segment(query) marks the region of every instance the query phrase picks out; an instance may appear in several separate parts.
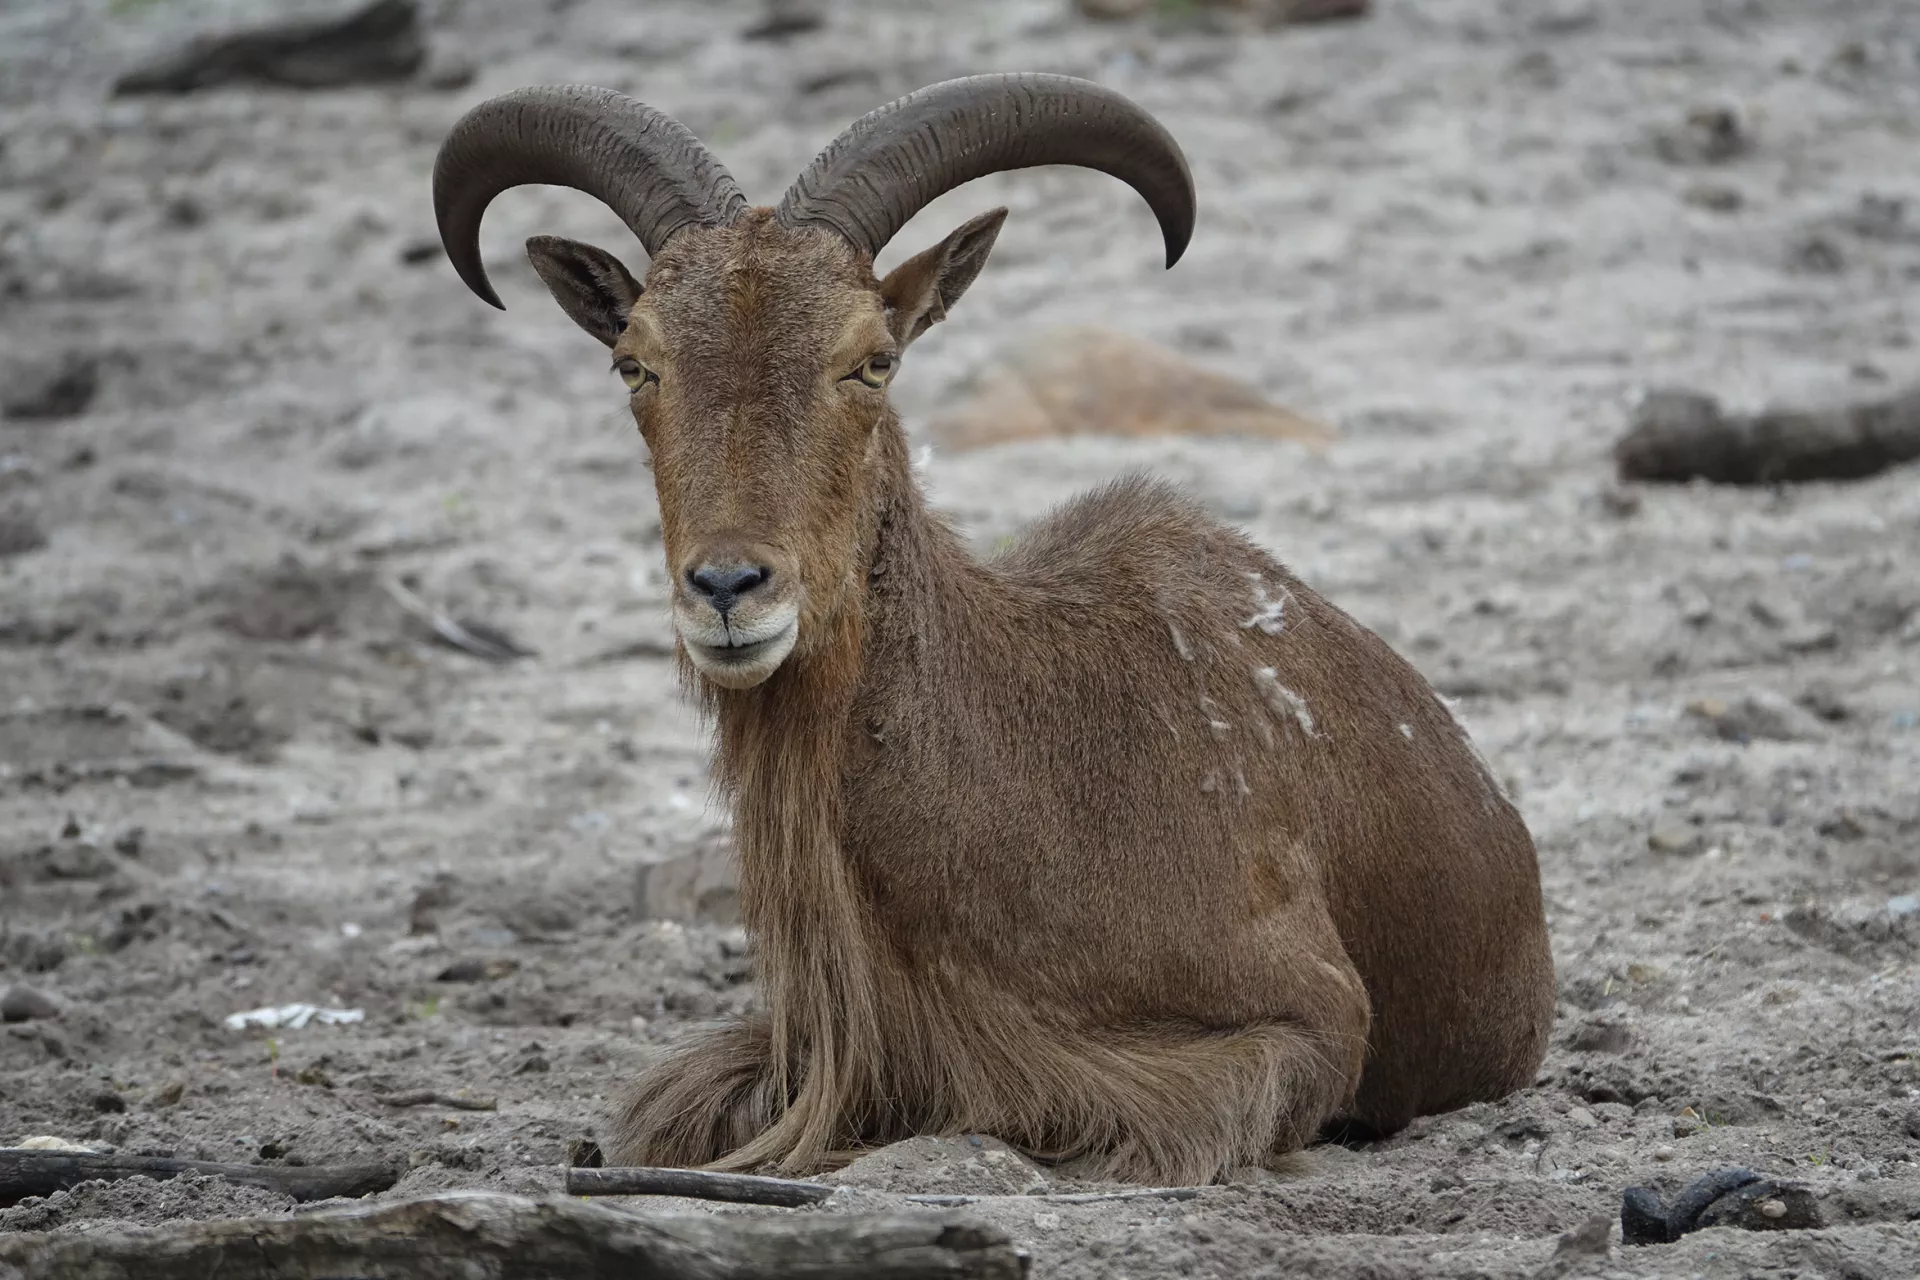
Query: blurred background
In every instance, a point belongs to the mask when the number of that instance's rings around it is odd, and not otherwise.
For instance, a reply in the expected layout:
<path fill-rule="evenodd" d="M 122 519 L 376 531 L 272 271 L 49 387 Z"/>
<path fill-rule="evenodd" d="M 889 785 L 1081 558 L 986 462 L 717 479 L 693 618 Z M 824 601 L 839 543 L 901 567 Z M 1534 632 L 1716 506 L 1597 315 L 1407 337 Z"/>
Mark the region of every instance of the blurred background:
<path fill-rule="evenodd" d="M 676 691 L 652 482 L 617 379 L 541 288 L 519 246 L 536 232 L 597 242 L 643 272 L 645 256 L 610 212 L 574 191 L 523 187 L 494 203 L 481 240 L 505 313 L 468 295 L 439 250 L 427 190 L 435 147 L 464 110 L 496 92 L 556 81 L 615 87 L 679 117 L 767 204 L 847 123 L 912 88 L 975 71 L 1048 70 L 1097 79 L 1146 105 L 1187 149 L 1201 201 L 1193 247 L 1171 273 L 1142 201 L 1102 174 L 1050 169 L 993 176 L 934 201 L 892 242 L 883 270 L 996 203 L 1013 211 L 987 270 L 946 322 L 915 347 L 895 387 L 934 496 L 988 553 L 1065 496 L 1131 468 L 1186 485 L 1408 656 L 1452 699 L 1538 838 L 1564 1002 L 1539 1087 L 1325 1164 L 1285 1194 L 1247 1187 L 1201 1227 L 1091 1209 L 1040 1247 L 1049 1274 L 1078 1274 L 1100 1240 L 1250 1271 L 1243 1245 L 1284 1230 L 1436 1269 L 1533 1266 L 1582 1215 L 1616 1211 L 1620 1187 L 1727 1162 L 1791 1171 L 1860 1209 L 1834 1247 L 1861 1259 L 1905 1257 L 1878 1226 L 1915 1198 L 1920 922 L 1920 485 L 1891 445 L 1869 475 L 1786 484 L 1647 483 L 1613 450 L 1677 390 L 1738 426 L 1784 407 L 1917 438 L 1913 299 L 1920 276 L 1920 18 L 1908 0 L 1389 0 L 1305 3 L 508 0 L 0 0 L 0 994 L 0 1142 L 46 1134 L 118 1150 L 269 1162 L 400 1158 L 403 1191 L 474 1184 L 534 1190 L 596 1126 L 625 1066 L 752 995 L 723 814 L 709 802 L 703 729 Z M 67 1205 L 58 1220 L 238 1212 L 214 1183 L 182 1201 Z M 296 1003 L 361 1013 L 359 1023 L 229 1028 L 228 1015 Z M 497 1112 L 394 1109 L 374 1099 L 412 1087 L 488 1094 Z M 920 1190 L 896 1168 L 868 1185 Z"/>

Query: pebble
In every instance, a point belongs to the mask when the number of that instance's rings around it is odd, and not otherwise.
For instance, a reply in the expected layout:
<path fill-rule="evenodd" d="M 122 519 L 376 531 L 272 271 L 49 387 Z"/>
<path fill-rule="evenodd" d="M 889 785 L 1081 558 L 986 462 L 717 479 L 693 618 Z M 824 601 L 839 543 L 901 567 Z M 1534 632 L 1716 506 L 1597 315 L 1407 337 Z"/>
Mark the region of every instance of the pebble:
<path fill-rule="evenodd" d="M 1657 821 L 1647 837 L 1647 846 L 1653 852 L 1676 855 L 1697 853 L 1702 845 L 1702 834 L 1697 828 L 1683 821 L 1663 819 Z"/>
<path fill-rule="evenodd" d="M 1906 1134 L 1910 1137 L 1920 1141 L 1920 1104 L 1916 1104 L 1908 1109 L 1904 1117 L 1903 1126 Z"/>
<path fill-rule="evenodd" d="M 1674 1147 L 1666 1145 L 1655 1146 L 1651 1153 L 1652 1160 L 1664 1162 L 1672 1160 L 1677 1155 Z"/>
<path fill-rule="evenodd" d="M 1717 736 L 1725 740 L 1743 743 L 1761 739 L 1780 741 L 1813 741 L 1825 737 L 1824 727 L 1815 716 L 1778 693 L 1768 690 L 1753 690 L 1728 700 L 1710 697 L 1687 703 L 1686 711 L 1709 726 Z"/>
<path fill-rule="evenodd" d="M 17 985 L 9 988 L 0 999 L 0 1021 L 11 1023 L 58 1017 L 61 1008 L 50 997 L 30 987 Z"/>

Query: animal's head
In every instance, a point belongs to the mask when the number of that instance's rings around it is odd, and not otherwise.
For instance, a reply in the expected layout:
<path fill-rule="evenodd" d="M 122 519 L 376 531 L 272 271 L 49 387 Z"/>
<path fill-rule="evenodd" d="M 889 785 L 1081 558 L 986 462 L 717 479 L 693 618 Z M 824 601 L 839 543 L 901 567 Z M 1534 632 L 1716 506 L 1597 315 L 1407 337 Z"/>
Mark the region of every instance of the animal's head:
<path fill-rule="evenodd" d="M 1007 211 L 994 209 L 877 279 L 873 258 L 923 205 L 985 173 L 1044 164 L 1077 164 L 1110 173 L 1137 188 L 1160 220 L 1170 267 L 1191 237 L 1193 182 L 1177 145 L 1161 126 L 1128 100 L 1089 82 L 1053 75 L 990 75 L 949 81 L 909 95 L 860 119 L 815 160 L 773 209 L 751 208 L 726 170 L 679 122 L 619 93 L 582 87 L 535 88 L 497 97 L 468 112 L 442 146 L 434 172 L 434 200 L 443 242 L 459 275 L 483 299 L 499 307 L 480 260 L 477 231 L 487 203 L 504 189 L 529 182 L 570 186 L 596 196 L 617 212 L 651 257 L 644 285 L 611 253 L 583 243 L 545 236 L 528 241 L 529 258 L 566 314 L 609 348 L 653 462 L 678 635 L 697 671 L 719 687 L 742 689 L 761 683 L 830 621 L 860 586 L 860 531 L 885 431 L 896 431 L 886 392 L 908 346 L 947 312 L 981 271 Z"/>

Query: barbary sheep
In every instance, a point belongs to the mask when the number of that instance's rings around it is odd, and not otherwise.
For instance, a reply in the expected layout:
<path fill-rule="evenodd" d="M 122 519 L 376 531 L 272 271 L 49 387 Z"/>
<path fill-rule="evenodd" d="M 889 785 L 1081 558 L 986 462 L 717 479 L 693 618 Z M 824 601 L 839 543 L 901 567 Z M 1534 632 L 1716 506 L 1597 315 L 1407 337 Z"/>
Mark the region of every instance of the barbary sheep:
<path fill-rule="evenodd" d="M 1130 183 L 1158 216 L 1171 267 L 1191 237 L 1195 198 L 1186 159 L 1162 125 L 1121 95 L 1071 77 L 1025 74 L 966 77 L 925 88 L 861 118 L 819 155 L 774 208 L 751 208 L 726 169 L 679 122 L 624 95 L 585 87 L 527 88 L 474 107 L 445 140 L 433 172 L 436 216 L 452 264 L 476 294 L 498 307 L 477 247 L 488 202 L 519 183 L 563 184 L 594 195 L 620 215 L 652 259 L 643 284 L 605 250 L 549 236 L 528 241 L 530 260 L 565 313 L 610 349 L 653 466 L 682 672 L 717 724 L 715 772 L 733 807 L 744 920 L 755 950 L 760 1004 L 752 1015 L 693 1035 L 639 1076 L 607 1154 L 626 1163 L 814 1171 L 865 1147 L 918 1134 L 982 1133 L 1099 1176 L 1159 1183 L 1201 1183 L 1308 1144 L 1329 1127 L 1385 1135 L 1416 1117 L 1528 1086 L 1547 1041 L 1555 993 L 1535 853 L 1524 823 L 1446 707 L 1406 661 L 1245 538 L 1160 483 L 1125 479 L 1060 508 L 999 557 L 983 563 L 926 503 L 887 391 L 910 344 L 946 315 L 982 269 L 1007 211 L 985 213 L 878 279 L 873 258 L 927 201 L 977 176 L 1045 163 L 1090 166 Z"/>

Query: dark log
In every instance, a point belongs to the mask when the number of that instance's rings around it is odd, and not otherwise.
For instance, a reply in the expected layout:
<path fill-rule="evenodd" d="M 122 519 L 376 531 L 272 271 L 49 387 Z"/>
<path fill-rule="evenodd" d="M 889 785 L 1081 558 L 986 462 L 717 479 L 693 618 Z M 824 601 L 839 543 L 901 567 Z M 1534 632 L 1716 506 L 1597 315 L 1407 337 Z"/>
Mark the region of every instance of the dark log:
<path fill-rule="evenodd" d="M 571 1168 L 567 1170 L 566 1193 L 578 1196 L 611 1195 L 657 1195 L 795 1208 L 823 1202 L 833 1195 L 834 1187 L 786 1179 L 675 1168 L 637 1167 L 613 1167 L 609 1168 Z"/>
<path fill-rule="evenodd" d="M 223 1177 L 231 1182 L 276 1190 L 303 1202 L 338 1197 L 357 1197 L 389 1188 L 398 1180 L 399 1170 L 387 1165 L 319 1166 L 250 1165 L 165 1158 L 0 1147 L 0 1208 L 30 1196 L 46 1196 L 86 1181 L 120 1179 L 140 1175 L 163 1180 L 186 1172 Z"/>
<path fill-rule="evenodd" d="M 642 1216 L 610 1207 L 567 1199 L 537 1200 L 468 1191 L 286 1216 L 182 1223 L 93 1234 L 32 1233 L 0 1238 L 0 1280 L 59 1275 L 64 1280 L 310 1280 L 326 1277 L 406 1277 L 410 1280 L 631 1280 L 642 1276 L 665 1280 L 894 1280 L 1017 1280 L 1025 1275 L 1026 1257 L 999 1231 L 948 1215 L 801 1215 L 764 1219 L 706 1215 Z"/>
<path fill-rule="evenodd" d="M 1616 464 L 1622 479 L 1673 482 L 1696 480 L 1738 485 L 1864 478 L 1895 465 L 1920 458 L 1920 386 L 1888 398 L 1809 410 L 1767 410 L 1754 415 L 1728 415 L 1712 397 L 1687 390 L 1662 390 L 1648 394 L 1635 413 L 1630 431 L 1614 446 Z"/>

